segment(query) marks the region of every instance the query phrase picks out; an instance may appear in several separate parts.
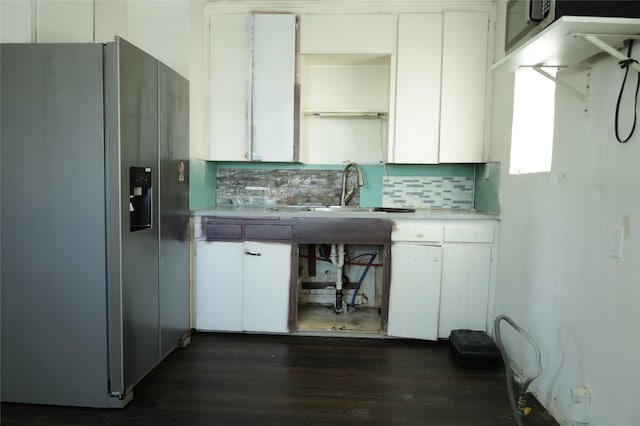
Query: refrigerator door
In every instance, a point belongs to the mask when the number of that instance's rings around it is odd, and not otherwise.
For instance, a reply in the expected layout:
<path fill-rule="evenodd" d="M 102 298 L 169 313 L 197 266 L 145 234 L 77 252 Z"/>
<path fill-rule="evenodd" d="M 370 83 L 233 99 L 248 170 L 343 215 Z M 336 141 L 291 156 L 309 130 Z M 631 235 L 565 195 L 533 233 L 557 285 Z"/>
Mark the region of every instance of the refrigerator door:
<path fill-rule="evenodd" d="M 189 145 L 188 141 L 189 109 L 189 86 L 187 80 L 163 64 L 159 62 L 158 77 L 159 121 L 160 214 L 160 348 L 162 358 L 178 346 L 183 344 L 183 339 L 189 329 L 190 288 L 189 283 L 190 262 L 189 227 Z"/>
<path fill-rule="evenodd" d="M 103 84 L 103 46 L 98 44 L 2 44 L 0 48 L 0 83 L 2 94 L 0 103 L 1 215 L 1 395 L 3 401 L 86 406 L 104 406 L 108 405 L 106 268 L 104 139 Z"/>
<path fill-rule="evenodd" d="M 159 216 L 158 123 L 158 61 L 125 40 L 117 38 L 115 44 L 109 44 L 106 49 L 107 87 L 106 96 L 109 174 L 108 182 L 110 222 L 109 235 L 109 286 L 110 310 L 109 314 L 110 390 L 113 395 L 125 397 L 136 383 L 146 375 L 160 360 L 159 341 L 159 257 Z M 138 210 L 145 203 L 145 226 L 137 226 Z M 142 197 L 148 201 L 139 203 L 137 197 Z"/>

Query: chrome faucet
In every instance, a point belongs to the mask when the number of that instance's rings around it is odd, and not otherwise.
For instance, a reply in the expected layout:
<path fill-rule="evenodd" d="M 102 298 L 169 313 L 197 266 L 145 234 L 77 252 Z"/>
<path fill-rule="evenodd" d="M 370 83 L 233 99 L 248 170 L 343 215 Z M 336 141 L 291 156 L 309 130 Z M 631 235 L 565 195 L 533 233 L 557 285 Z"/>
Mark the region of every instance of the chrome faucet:
<path fill-rule="evenodd" d="M 352 184 L 348 192 L 347 193 L 346 185 L 348 170 L 351 167 L 355 167 L 357 174 L 357 183 L 358 187 L 364 186 L 364 181 L 362 176 L 362 172 L 359 165 L 355 162 L 351 162 L 346 165 L 343 171 L 342 179 L 341 198 L 341 203 L 340 205 L 344 207 L 349 201 L 353 197 L 355 189 Z"/>

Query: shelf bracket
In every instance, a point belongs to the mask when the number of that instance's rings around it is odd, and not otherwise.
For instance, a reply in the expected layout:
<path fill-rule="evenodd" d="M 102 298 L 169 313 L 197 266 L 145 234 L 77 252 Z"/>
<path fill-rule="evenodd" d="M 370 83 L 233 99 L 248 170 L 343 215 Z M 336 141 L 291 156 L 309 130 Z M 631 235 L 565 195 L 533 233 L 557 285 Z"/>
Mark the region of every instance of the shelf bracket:
<path fill-rule="evenodd" d="M 563 81 L 559 79 L 545 71 L 541 65 L 535 65 L 530 67 L 541 75 L 549 79 L 559 86 L 573 95 L 582 101 L 586 103 L 588 102 L 589 95 L 589 91 L 590 83 L 589 85 L 590 72 L 587 76 L 586 89 L 584 93 Z M 552 68 L 558 68 L 557 66 Z"/>
<path fill-rule="evenodd" d="M 596 34 L 575 34 L 573 35 L 582 37 L 603 51 L 618 59 L 620 61 L 625 61 L 631 59 L 607 43 L 601 40 L 600 38 L 607 37 L 618 37 L 616 38 L 624 37 L 627 39 L 640 39 L 640 36 L 636 35 L 628 35 L 620 36 L 622 35 Z M 636 71 L 640 72 L 640 66 L 637 62 L 633 62 L 629 65 Z"/>

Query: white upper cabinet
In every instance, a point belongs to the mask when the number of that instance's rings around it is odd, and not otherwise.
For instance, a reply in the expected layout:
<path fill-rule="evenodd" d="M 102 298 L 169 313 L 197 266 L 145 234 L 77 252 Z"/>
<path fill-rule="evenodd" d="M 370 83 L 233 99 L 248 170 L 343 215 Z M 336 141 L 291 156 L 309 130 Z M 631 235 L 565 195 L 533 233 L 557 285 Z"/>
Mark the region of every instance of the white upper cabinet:
<path fill-rule="evenodd" d="M 295 14 L 264 14 L 262 15 L 253 15 L 252 82 L 252 160 L 267 161 L 294 161 L 294 99 L 295 77 Z"/>
<path fill-rule="evenodd" d="M 394 14 L 309 14 L 300 16 L 300 86 L 301 90 L 300 133 L 300 160 L 306 163 L 317 164 L 338 164 L 354 161 L 364 164 L 379 164 L 384 158 L 383 152 L 387 143 L 390 96 L 391 63 L 395 42 L 395 29 Z"/>
<path fill-rule="evenodd" d="M 381 56 L 348 54 L 350 55 L 303 55 L 301 62 L 301 71 L 300 157 L 303 162 L 314 164 L 340 164 L 346 161 L 353 161 L 364 164 L 377 164 L 383 159 L 382 148 L 386 142 L 387 128 L 387 117 L 389 106 L 389 55 Z"/>
<path fill-rule="evenodd" d="M 300 54 L 391 54 L 394 49 L 394 22 L 392 14 L 320 14 L 314 15 L 301 15 L 300 34 Z"/>
<path fill-rule="evenodd" d="M 481 12 L 445 12 L 444 16 L 443 39 L 441 113 L 439 158 L 441 163 L 471 163 L 487 161 L 484 147 L 487 73 L 488 66 L 487 55 L 489 14 Z"/>
<path fill-rule="evenodd" d="M 487 67 L 488 14 L 483 12 L 445 12 L 441 14 L 399 14 L 397 39 L 395 125 L 389 142 L 388 161 L 395 163 L 409 163 L 424 164 L 481 162 L 486 160 L 484 147 L 485 99 Z"/>
<path fill-rule="evenodd" d="M 395 135 L 390 152 L 394 163 L 411 163 L 434 164 L 439 162 L 440 108 L 440 99 L 442 64 L 442 33 L 443 21 L 442 14 L 400 14 L 398 21 L 398 36 L 396 86 Z"/>
<path fill-rule="evenodd" d="M 295 14 L 222 14 L 210 16 L 210 120 L 209 159 L 220 161 L 296 161 L 294 126 L 295 52 Z"/>
<path fill-rule="evenodd" d="M 486 161 L 488 151 L 487 130 L 487 81 L 490 10 L 443 11 L 438 7 L 416 7 L 415 13 L 408 8 L 380 7 L 369 4 L 358 14 L 351 9 L 330 13 L 322 6 L 284 7 L 276 14 L 248 2 L 245 8 L 210 6 L 208 121 L 202 128 L 208 128 L 205 159 L 217 161 L 240 161 L 301 162 L 311 164 L 343 164 L 352 160 L 363 164 L 400 163 L 408 164 L 479 163 Z M 296 12 L 300 25 L 296 31 Z"/>
<path fill-rule="evenodd" d="M 251 58 L 250 52 L 251 28 L 251 15 L 247 14 L 237 15 L 212 15 L 210 23 L 210 59 L 210 159 L 224 161 L 245 161 L 249 159 L 249 128 L 248 117 L 250 96 Z"/>

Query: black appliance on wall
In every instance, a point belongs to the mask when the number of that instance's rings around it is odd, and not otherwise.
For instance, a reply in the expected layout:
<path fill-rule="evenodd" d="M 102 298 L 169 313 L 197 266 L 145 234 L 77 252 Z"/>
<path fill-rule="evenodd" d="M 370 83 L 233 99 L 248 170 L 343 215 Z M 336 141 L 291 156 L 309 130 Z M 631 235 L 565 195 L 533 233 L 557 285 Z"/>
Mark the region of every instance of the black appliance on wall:
<path fill-rule="evenodd" d="M 561 17 L 566 16 L 613 17 L 628 18 L 640 18 L 640 1 L 590 0 L 508 0 L 506 11 L 505 36 L 505 52 L 509 53 L 533 37 Z"/>

